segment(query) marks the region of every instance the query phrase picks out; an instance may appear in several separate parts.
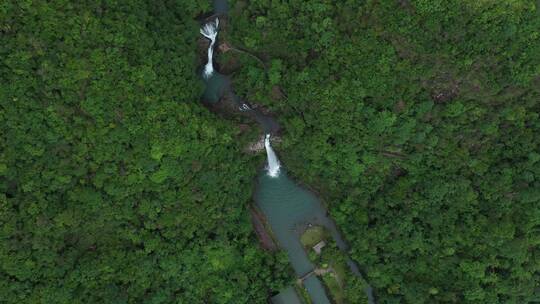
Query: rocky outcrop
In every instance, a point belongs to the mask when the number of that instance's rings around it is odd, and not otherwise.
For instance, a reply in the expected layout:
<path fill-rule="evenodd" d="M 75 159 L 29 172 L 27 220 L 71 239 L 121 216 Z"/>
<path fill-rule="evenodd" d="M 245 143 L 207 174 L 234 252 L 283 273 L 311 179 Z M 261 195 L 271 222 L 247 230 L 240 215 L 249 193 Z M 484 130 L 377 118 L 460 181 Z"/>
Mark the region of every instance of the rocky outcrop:
<path fill-rule="evenodd" d="M 265 151 L 265 145 L 264 143 L 265 139 L 265 135 L 261 135 L 261 137 L 255 142 L 251 143 L 246 147 L 246 151 L 250 153 L 257 153 Z M 277 136 L 273 136 L 271 140 L 272 140 L 273 143 L 279 143 L 281 142 L 281 138 Z"/>

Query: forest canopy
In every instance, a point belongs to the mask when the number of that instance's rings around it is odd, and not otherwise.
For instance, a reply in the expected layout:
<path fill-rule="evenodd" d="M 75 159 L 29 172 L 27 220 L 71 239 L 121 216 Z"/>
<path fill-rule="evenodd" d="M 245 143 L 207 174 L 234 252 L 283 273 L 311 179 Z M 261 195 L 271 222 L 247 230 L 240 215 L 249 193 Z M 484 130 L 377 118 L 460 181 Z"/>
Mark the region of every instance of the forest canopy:
<path fill-rule="evenodd" d="M 540 3 L 536 1 L 340 1 L 339 6 L 333 1 L 235 1 L 230 34 L 231 45 L 249 50 L 267 61 L 267 71 L 253 60 L 246 60 L 236 75 L 235 87 L 250 99 L 261 101 L 278 116 L 285 130 L 280 153 L 292 173 L 321 191 L 338 225 L 351 243 L 353 256 L 363 267 L 380 303 L 531 303 L 540 300 L 540 119 Z"/>
<path fill-rule="evenodd" d="M 233 50 L 216 59 L 221 67 L 230 71 L 236 93 L 272 113 L 283 127 L 276 150 L 291 175 L 317 189 L 351 248 L 350 254 L 361 267 L 379 303 L 531 303 L 540 302 L 540 6 L 538 0 L 476 1 L 450 0 L 251 0 L 230 0 L 231 10 L 219 38 Z M 246 139 L 240 139 L 241 127 L 204 107 L 199 101 L 204 87 L 197 72 L 202 63 L 197 50 L 201 17 L 211 15 L 211 2 L 206 0 L 124 1 L 7 1 L 0 2 L 0 303 L 262 303 L 293 280 L 284 254 L 266 252 L 258 245 L 248 214 L 256 172 L 262 158 L 244 153 Z M 344 290 L 353 299 L 357 290 Z"/>
<path fill-rule="evenodd" d="M 199 102 L 202 85 L 196 73 L 198 62 L 196 48 L 199 24 L 195 18 L 210 9 L 208 1 L 5 1 L 0 6 L 0 237 L 0 303 L 264 303 L 270 289 L 278 289 L 287 272 L 280 256 L 273 256 L 260 249 L 252 232 L 246 207 L 251 195 L 251 183 L 255 169 L 233 139 L 237 128 L 211 114 Z"/>

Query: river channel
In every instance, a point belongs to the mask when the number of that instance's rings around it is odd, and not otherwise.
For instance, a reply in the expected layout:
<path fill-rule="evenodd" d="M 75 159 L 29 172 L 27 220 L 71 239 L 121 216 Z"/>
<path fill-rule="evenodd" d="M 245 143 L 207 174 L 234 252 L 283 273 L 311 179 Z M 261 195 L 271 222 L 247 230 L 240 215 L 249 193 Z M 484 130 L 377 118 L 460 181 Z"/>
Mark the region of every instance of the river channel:
<path fill-rule="evenodd" d="M 227 95 L 228 99 L 241 114 L 246 115 L 257 121 L 266 137 L 265 145 L 267 152 L 268 164 L 258 175 L 254 198 L 257 206 L 265 216 L 279 245 L 287 254 L 290 262 L 298 278 L 303 278 L 303 284 L 313 304 L 330 304 L 325 288 L 317 276 L 313 272 L 315 266 L 310 260 L 300 241 L 301 233 L 309 226 L 315 225 L 326 227 L 340 249 L 345 252 L 349 249 L 321 201 L 313 193 L 302 187 L 289 177 L 286 171 L 281 165 L 277 156 L 270 145 L 270 136 L 278 130 L 279 126 L 273 118 L 264 114 L 244 101 L 232 91 L 230 78 L 213 69 L 213 49 L 216 45 L 219 28 L 219 18 L 227 17 L 228 5 L 227 0 L 213 0 L 214 16 L 206 22 L 201 30 L 202 35 L 210 40 L 210 45 L 208 51 L 208 62 L 201 72 L 206 87 L 202 98 L 204 102 L 212 104 L 220 103 L 222 98 Z M 297 297 L 289 291 L 283 293 L 280 303 L 293 304 L 299 303 Z M 362 276 L 354 261 L 348 259 L 347 263 L 354 274 Z M 371 287 L 367 287 L 365 291 L 370 304 L 374 303 Z"/>

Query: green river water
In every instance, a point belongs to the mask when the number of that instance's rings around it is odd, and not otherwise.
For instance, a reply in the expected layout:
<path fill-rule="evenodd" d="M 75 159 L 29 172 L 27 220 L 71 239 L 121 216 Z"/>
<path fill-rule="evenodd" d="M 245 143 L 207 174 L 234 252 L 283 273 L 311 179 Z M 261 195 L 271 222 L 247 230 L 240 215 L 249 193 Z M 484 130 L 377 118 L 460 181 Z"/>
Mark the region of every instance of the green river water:
<path fill-rule="evenodd" d="M 287 253 L 290 261 L 298 277 L 303 277 L 314 270 L 314 266 L 310 261 L 300 241 L 300 234 L 308 224 L 319 223 L 324 217 L 324 209 L 317 198 L 310 192 L 300 187 L 282 170 L 278 177 L 271 177 L 264 171 L 260 174 L 255 194 L 255 201 L 266 217 L 279 244 Z M 326 296 L 325 291 L 317 276 L 311 275 L 304 282 L 304 286 L 308 292 L 314 304 L 320 304 L 330 303 Z"/>

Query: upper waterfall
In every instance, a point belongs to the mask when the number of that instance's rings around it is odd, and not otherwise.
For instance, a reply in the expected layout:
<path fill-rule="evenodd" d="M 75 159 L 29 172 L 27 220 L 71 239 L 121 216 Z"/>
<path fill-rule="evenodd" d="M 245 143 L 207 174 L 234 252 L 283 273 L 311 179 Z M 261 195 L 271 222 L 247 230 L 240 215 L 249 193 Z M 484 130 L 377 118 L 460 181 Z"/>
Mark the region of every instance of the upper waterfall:
<path fill-rule="evenodd" d="M 266 134 L 265 141 L 265 146 L 267 154 L 267 159 L 268 165 L 267 169 L 269 177 L 275 177 L 279 176 L 280 170 L 280 164 L 278 159 L 275 153 L 270 144 L 270 134 Z"/>
<path fill-rule="evenodd" d="M 213 54 L 214 46 L 217 36 L 218 32 L 219 20 L 217 17 L 214 22 L 211 21 L 205 24 L 200 30 L 200 32 L 204 37 L 208 38 L 211 42 L 208 49 L 208 61 L 204 68 L 204 74 L 203 74 L 205 78 L 209 78 L 214 72 L 213 61 Z"/>

